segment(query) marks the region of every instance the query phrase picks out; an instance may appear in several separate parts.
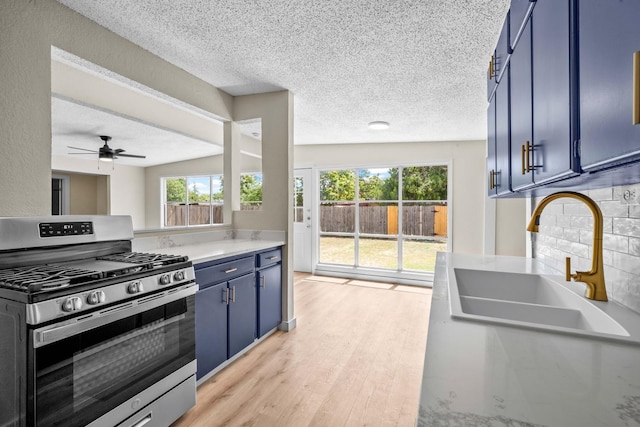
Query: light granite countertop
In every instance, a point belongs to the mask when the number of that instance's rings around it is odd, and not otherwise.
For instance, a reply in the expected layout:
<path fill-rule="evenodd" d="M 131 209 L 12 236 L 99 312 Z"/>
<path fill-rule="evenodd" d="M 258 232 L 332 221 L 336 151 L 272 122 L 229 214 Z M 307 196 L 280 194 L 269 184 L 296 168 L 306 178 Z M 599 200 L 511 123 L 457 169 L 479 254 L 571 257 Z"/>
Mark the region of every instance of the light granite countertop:
<path fill-rule="evenodd" d="M 149 252 L 161 254 L 168 254 L 186 256 L 195 264 L 201 263 L 264 250 L 285 245 L 284 232 L 262 231 L 226 230 L 210 232 L 175 234 L 151 237 L 138 237 L 133 240 L 132 247 L 134 251 Z"/>
<path fill-rule="evenodd" d="M 451 318 L 450 314 L 447 271 L 448 267 L 456 267 L 524 273 L 554 274 L 558 272 L 532 259 L 516 257 L 484 256 L 439 253 L 437 260 L 417 426 L 507 426 L 511 427 L 536 426 L 584 427 L 589 426 L 640 426 L 640 345 L 600 339 Z"/>
<path fill-rule="evenodd" d="M 197 264 L 243 254 L 269 249 L 275 247 L 281 246 L 285 243 L 281 241 L 251 240 L 234 239 L 228 240 L 215 241 L 208 243 L 203 243 L 154 249 L 153 252 L 157 253 L 181 255 L 186 256 L 192 261 L 194 265 Z"/>

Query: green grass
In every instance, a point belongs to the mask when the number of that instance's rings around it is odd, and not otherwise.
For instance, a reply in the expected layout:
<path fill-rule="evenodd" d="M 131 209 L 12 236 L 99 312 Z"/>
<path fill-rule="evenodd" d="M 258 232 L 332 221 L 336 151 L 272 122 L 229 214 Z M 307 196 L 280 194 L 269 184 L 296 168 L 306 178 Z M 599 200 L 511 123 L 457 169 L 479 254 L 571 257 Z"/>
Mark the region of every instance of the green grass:
<path fill-rule="evenodd" d="M 359 266 L 397 270 L 397 241 L 381 239 L 360 238 L 359 261 Z M 446 251 L 446 242 L 409 241 L 405 241 L 403 245 L 403 269 L 434 272 L 436 252 Z M 324 263 L 354 265 L 354 239 L 346 237 L 320 237 L 320 253 L 319 262 Z"/>

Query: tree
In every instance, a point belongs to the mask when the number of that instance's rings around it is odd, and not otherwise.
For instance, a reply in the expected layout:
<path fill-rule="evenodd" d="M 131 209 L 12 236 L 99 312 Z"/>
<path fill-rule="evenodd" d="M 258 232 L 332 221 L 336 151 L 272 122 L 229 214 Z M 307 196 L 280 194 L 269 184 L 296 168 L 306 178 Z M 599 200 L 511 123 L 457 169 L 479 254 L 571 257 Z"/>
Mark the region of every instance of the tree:
<path fill-rule="evenodd" d="M 320 173 L 320 201 L 351 201 L 355 199 L 355 173 L 351 170 L 333 170 Z"/>
<path fill-rule="evenodd" d="M 447 166 L 420 166 L 418 167 L 409 167 L 403 168 L 403 186 L 403 200 L 447 200 Z"/>
<path fill-rule="evenodd" d="M 258 204 L 249 202 L 262 202 L 262 174 L 241 174 L 240 179 L 240 196 L 241 204 Z"/>
<path fill-rule="evenodd" d="M 166 194 L 167 202 L 180 203 L 184 203 L 186 200 L 186 178 L 172 178 L 170 179 L 166 179 Z"/>
<path fill-rule="evenodd" d="M 384 189 L 383 187 L 386 180 L 381 179 L 379 175 L 372 175 L 368 169 L 359 170 L 359 200 L 383 200 Z"/>

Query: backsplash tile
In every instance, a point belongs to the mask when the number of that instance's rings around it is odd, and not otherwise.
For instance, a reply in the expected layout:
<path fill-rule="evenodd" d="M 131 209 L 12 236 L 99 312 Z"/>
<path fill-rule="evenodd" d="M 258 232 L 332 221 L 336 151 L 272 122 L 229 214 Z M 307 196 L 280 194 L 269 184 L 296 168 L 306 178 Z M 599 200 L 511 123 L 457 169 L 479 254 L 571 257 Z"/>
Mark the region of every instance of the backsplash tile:
<path fill-rule="evenodd" d="M 640 312 L 640 205 L 630 205 L 623 201 L 623 187 L 612 187 L 582 192 L 597 202 L 603 214 L 603 259 L 607 289 L 609 299 Z M 536 258 L 564 273 L 565 257 L 571 257 L 572 270 L 590 270 L 593 238 L 593 220 L 590 210 L 582 203 L 573 199 L 563 198 L 550 203 L 544 210 L 540 219 L 540 233 L 532 233 L 533 254 Z M 542 198 L 536 198 L 531 201 L 534 207 Z"/>

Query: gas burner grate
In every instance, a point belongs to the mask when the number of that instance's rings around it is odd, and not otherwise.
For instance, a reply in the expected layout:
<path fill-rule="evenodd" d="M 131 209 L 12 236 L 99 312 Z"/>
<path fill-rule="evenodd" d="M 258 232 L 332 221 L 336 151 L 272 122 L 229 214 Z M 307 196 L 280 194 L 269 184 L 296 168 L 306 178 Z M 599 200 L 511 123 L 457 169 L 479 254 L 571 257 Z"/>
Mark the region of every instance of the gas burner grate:
<path fill-rule="evenodd" d="M 0 270 L 0 287 L 16 289 L 31 293 L 36 292 L 64 287 L 81 283 L 89 282 L 100 278 L 104 275 L 99 272 L 69 267 L 49 265 L 38 265 L 36 266 L 18 267 Z"/>
<path fill-rule="evenodd" d="M 103 260 L 123 262 L 138 264 L 150 264 L 154 267 L 158 267 L 177 263 L 184 262 L 189 259 L 185 256 L 173 255 L 146 253 L 131 252 L 121 253 L 101 256 L 96 259 Z"/>

